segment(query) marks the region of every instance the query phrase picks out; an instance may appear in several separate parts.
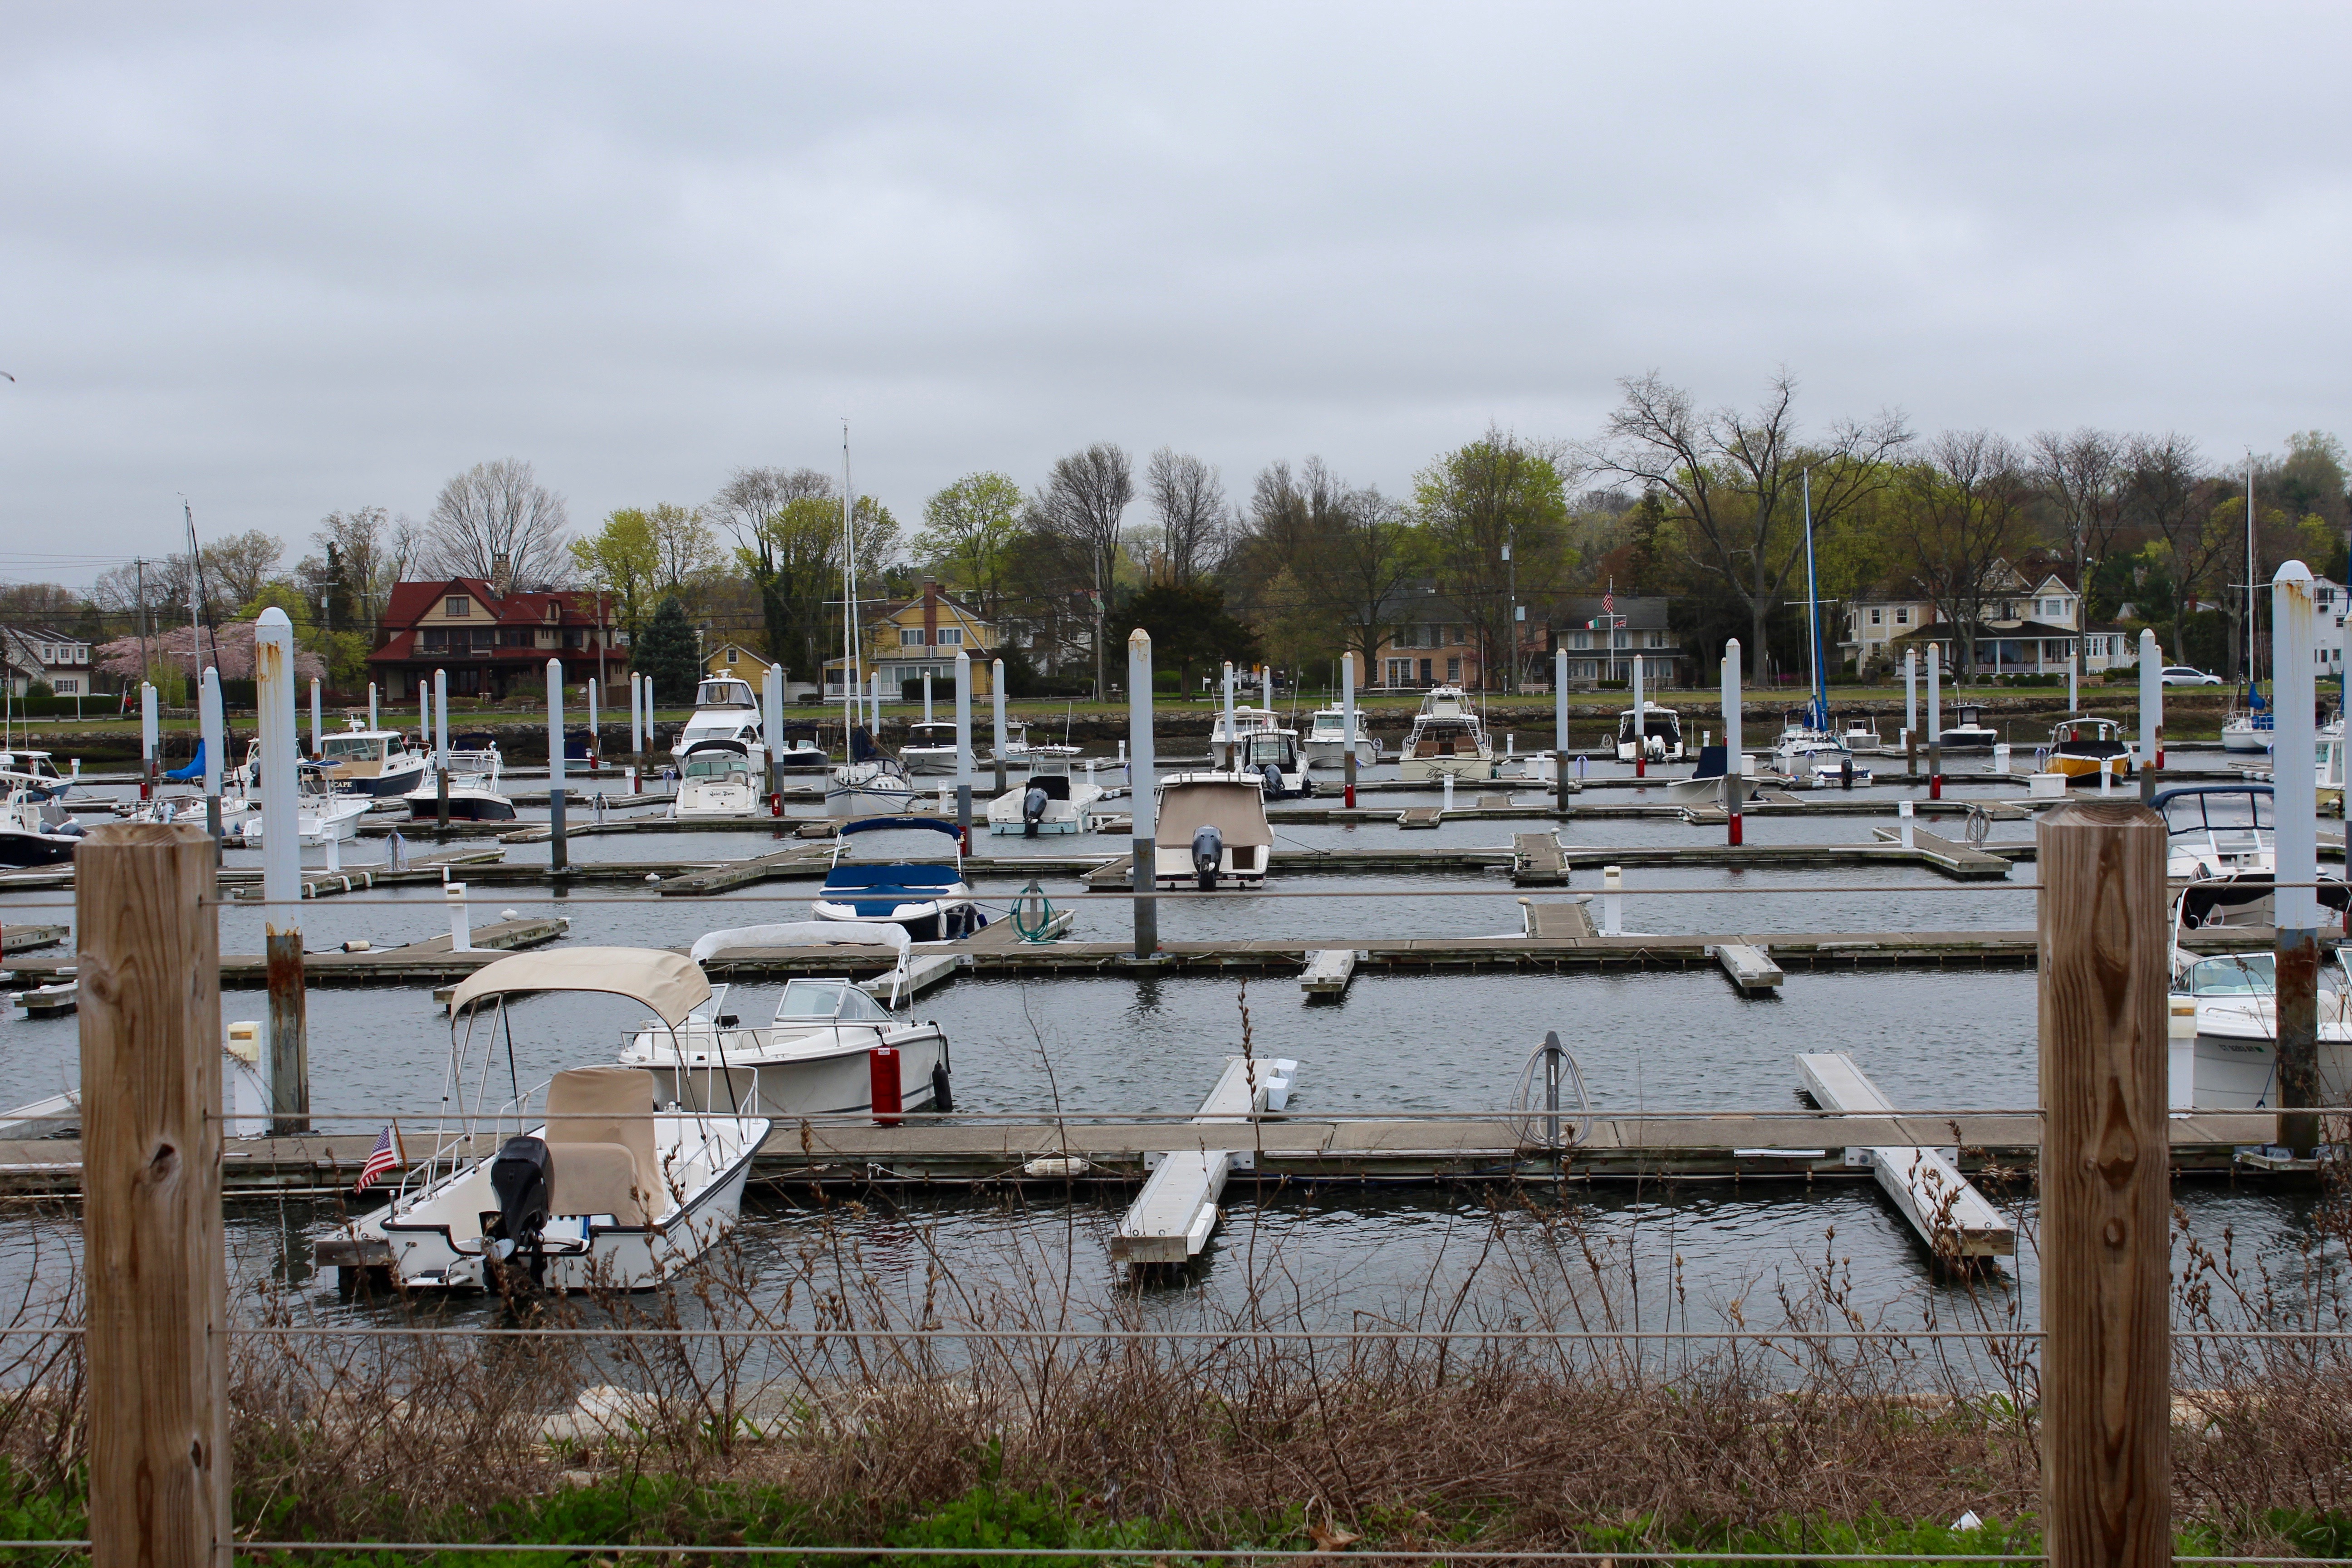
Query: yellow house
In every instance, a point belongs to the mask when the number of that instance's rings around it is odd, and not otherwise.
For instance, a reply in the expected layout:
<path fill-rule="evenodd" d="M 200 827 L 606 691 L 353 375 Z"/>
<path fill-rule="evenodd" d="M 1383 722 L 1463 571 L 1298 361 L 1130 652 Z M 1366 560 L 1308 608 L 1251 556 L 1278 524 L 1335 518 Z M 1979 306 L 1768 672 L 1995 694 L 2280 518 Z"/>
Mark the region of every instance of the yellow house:
<path fill-rule="evenodd" d="M 884 607 L 882 613 L 864 628 L 864 670 L 868 677 L 879 673 L 887 699 L 898 700 L 906 683 L 918 682 L 928 670 L 936 689 L 944 692 L 954 680 L 957 653 L 968 654 L 971 662 L 971 690 L 976 697 L 991 694 L 992 664 L 998 643 L 995 626 L 940 589 L 935 579 L 926 578 L 917 597 Z M 838 658 L 826 661 L 824 676 L 828 698 L 838 700 L 842 693 L 845 660 Z"/>
<path fill-rule="evenodd" d="M 755 692 L 763 697 L 768 667 L 768 660 L 758 652 L 729 640 L 708 651 L 702 665 L 703 678 L 730 677 L 744 679 L 751 683 Z"/>

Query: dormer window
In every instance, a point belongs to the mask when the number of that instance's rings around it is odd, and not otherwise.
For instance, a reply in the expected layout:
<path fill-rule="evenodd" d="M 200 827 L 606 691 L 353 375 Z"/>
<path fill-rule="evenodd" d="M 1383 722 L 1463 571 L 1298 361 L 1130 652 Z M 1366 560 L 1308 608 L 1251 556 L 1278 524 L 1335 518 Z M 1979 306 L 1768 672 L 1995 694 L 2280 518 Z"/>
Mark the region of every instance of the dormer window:
<path fill-rule="evenodd" d="M 448 595 L 445 602 L 445 615 L 449 617 L 466 617 L 471 615 L 471 600 L 467 595 Z"/>
<path fill-rule="evenodd" d="M 546 619 L 551 625 L 557 624 L 560 620 L 561 612 L 560 604 L 551 599 L 547 605 L 546 614 Z"/>

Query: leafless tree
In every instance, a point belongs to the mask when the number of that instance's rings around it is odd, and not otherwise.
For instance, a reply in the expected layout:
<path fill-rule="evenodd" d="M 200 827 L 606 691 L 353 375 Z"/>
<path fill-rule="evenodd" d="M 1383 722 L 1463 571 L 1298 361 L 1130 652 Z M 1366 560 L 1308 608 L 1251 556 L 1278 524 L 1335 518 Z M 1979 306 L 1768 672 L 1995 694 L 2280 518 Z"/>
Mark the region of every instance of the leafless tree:
<path fill-rule="evenodd" d="M 2051 430 L 2035 434 L 2030 444 L 2031 472 L 2057 511 L 2073 562 L 2079 620 L 2088 603 L 2089 575 L 2112 545 L 2123 514 L 2117 470 L 2124 442 L 2108 433 L 2084 426 L 2066 436 Z M 2087 638 L 2075 637 L 2077 671 L 2086 670 Z"/>
<path fill-rule="evenodd" d="M 1985 431 L 1947 433 L 1930 445 L 1924 460 L 1902 467 L 1895 488 L 1892 510 L 1913 580 L 1958 639 L 1954 679 L 1969 679 L 1976 669 L 1976 647 L 1986 600 L 2003 590 L 1994 570 L 2031 542 L 2027 506 L 2032 491 L 2024 455 L 2005 439 Z"/>
<path fill-rule="evenodd" d="M 423 542 L 422 531 L 405 515 L 394 519 L 383 507 L 364 507 L 328 513 L 311 537 L 323 553 L 331 548 L 339 562 L 362 628 L 372 631 L 378 624 L 393 585 L 407 578 L 415 567 Z"/>
<path fill-rule="evenodd" d="M 1161 537 L 1161 557 L 1165 579 L 1172 586 L 1189 586 L 1217 570 L 1232 535 L 1231 512 L 1218 470 L 1198 458 L 1162 447 L 1150 459 L 1145 486 Z"/>
<path fill-rule="evenodd" d="M 1106 596 L 1112 591 L 1125 512 L 1134 495 L 1131 461 L 1123 449 L 1113 443 L 1098 442 L 1055 462 L 1046 482 L 1034 495 L 1033 508 L 1045 529 L 1082 552 L 1089 574 L 1093 603 L 1096 701 L 1106 694 L 1106 652 L 1101 633 Z"/>
<path fill-rule="evenodd" d="M 478 464 L 444 485 L 429 519 L 422 565 L 435 574 L 490 579 L 505 567 L 508 585 L 553 584 L 566 576 L 568 517 L 563 499 L 537 483 L 530 462 L 511 458 Z"/>
<path fill-rule="evenodd" d="M 286 549 L 283 541 L 262 530 L 252 530 L 202 545 L 202 559 L 207 595 L 216 595 L 233 609 L 247 605 L 258 596 L 264 585 L 276 577 Z"/>
<path fill-rule="evenodd" d="M 1785 369 L 1775 375 L 1764 398 L 1752 414 L 1726 407 L 1701 413 L 1688 392 L 1668 385 L 1655 372 L 1621 382 L 1625 398 L 1584 457 L 1591 469 L 1635 481 L 1656 493 L 1685 535 L 1684 556 L 1695 569 L 1719 579 L 1751 615 L 1753 673 L 1760 679 L 1767 671 L 1766 626 L 1805 547 L 1799 496 L 1804 472 L 1811 471 L 1812 520 L 1817 534 L 1835 528 L 1887 482 L 1887 464 L 1911 438 L 1900 412 L 1884 411 L 1868 422 L 1840 420 L 1820 444 L 1801 443 L 1792 406 L 1797 384 Z"/>

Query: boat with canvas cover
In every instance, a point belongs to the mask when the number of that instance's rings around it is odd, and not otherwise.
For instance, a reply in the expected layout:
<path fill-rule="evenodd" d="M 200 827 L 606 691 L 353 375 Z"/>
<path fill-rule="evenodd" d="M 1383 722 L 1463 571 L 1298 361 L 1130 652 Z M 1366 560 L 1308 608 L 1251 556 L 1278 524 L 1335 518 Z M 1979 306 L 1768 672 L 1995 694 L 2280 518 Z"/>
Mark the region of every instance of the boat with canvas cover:
<path fill-rule="evenodd" d="M 1171 888 L 1190 885 L 1202 890 L 1263 886 L 1270 859 L 1272 835 L 1265 811 L 1262 776 L 1246 773 L 1191 773 L 1169 775 L 1159 782 L 1153 853 L 1154 886 Z"/>
<path fill-rule="evenodd" d="M 772 1124 L 765 1116 L 657 1105 L 655 1075 L 640 1067 L 611 1065 L 570 1068 L 498 1106 L 485 1104 L 501 1044 L 511 1085 L 516 998 L 545 993 L 621 996 L 652 1012 L 676 1067 L 680 1060 L 679 1027 L 712 994 L 698 964 L 678 952 L 609 946 L 517 954 L 488 963 L 455 986 L 449 1006 L 451 1044 L 441 1103 L 448 1110 L 426 1135 L 430 1152 L 404 1172 L 389 1205 L 320 1242 L 320 1260 L 387 1270 L 403 1289 L 506 1289 L 530 1282 L 573 1290 L 593 1284 L 625 1289 L 649 1289 L 689 1268 L 736 1226 L 750 1162 Z M 495 1154 L 476 1154 L 485 1136 L 495 1141 Z"/>
<path fill-rule="evenodd" d="M 988 922 L 975 903 L 961 868 L 961 831 L 956 823 L 937 816 L 908 816 L 863 818 L 843 824 L 836 837 L 833 865 L 811 909 L 815 921 L 851 923 L 883 923 L 902 926 L 913 941 L 956 941 L 979 930 Z M 890 829 L 945 833 L 954 847 L 952 863 L 897 860 L 874 863 L 844 860 L 856 836 Z"/>

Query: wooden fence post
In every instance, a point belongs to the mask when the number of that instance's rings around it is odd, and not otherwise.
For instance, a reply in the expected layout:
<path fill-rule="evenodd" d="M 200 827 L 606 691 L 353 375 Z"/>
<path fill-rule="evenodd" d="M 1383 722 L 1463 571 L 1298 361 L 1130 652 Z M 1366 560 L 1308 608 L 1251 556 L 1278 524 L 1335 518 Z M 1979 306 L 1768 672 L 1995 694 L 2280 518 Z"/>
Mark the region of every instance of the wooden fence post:
<path fill-rule="evenodd" d="M 220 1181 L 222 1091 L 217 925 L 210 837 L 193 825 L 116 824 L 92 829 L 75 853 L 86 1249 L 90 1538 L 96 1568 L 135 1563 L 161 1568 L 227 1568 L 232 1538 L 226 1452 L 226 1276 Z"/>
<path fill-rule="evenodd" d="M 2076 803 L 2054 810 L 2039 823 L 2039 1054 L 2043 1128 L 2040 1165 L 2042 1353 L 2041 1371 L 2045 1547 L 2053 1568 L 2162 1568 L 2170 1563 L 2168 1260 L 2169 1178 L 2167 1068 L 2166 828 L 2159 816 L 2139 805 Z"/>

